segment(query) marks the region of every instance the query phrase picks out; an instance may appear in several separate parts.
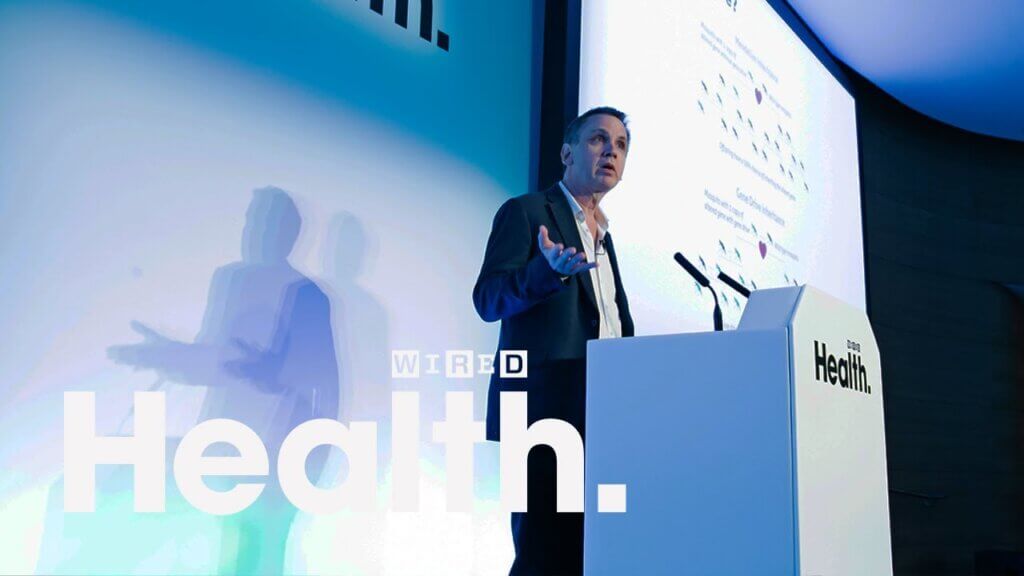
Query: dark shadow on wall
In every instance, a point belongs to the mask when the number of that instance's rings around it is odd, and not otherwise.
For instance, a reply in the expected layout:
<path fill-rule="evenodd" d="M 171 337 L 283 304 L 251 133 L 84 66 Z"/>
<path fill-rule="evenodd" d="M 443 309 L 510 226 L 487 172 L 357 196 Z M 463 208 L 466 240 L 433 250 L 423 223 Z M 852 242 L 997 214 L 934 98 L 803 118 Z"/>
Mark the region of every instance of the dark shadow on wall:
<path fill-rule="evenodd" d="M 378 422 L 378 438 L 390 438 L 391 402 L 389 315 L 383 305 L 367 286 L 365 276 L 376 262 L 376 242 L 361 220 L 352 213 L 342 212 L 334 216 L 329 222 L 323 254 L 323 265 L 326 289 L 333 303 L 333 323 L 336 329 L 337 354 L 346 359 L 340 371 L 341 388 L 345 391 L 341 419 L 346 422 L 371 420 Z M 379 472 L 385 473 L 389 457 L 390 443 L 385 441 L 378 444 Z"/>
<path fill-rule="evenodd" d="M 1020 303 L 1002 284 L 1024 284 L 1024 143 L 982 136 L 944 125 L 907 108 L 847 68 L 855 90 L 861 159 L 869 311 L 882 356 L 894 569 L 897 575 L 961 575 L 974 573 L 976 553 L 988 550 L 1024 552 L 1024 348 Z"/>
<path fill-rule="evenodd" d="M 288 536 L 296 510 L 281 492 L 276 473 L 277 454 L 286 435 L 305 421 L 317 418 L 336 418 L 339 412 L 339 381 L 330 300 L 317 284 L 287 262 L 303 223 L 291 196 L 279 188 L 256 189 L 246 215 L 240 261 L 218 268 L 212 279 L 201 329 L 193 342 L 175 341 L 136 321 L 132 326 L 143 338 L 139 343 L 109 347 L 108 354 L 113 361 L 132 368 L 157 373 L 156 390 L 166 381 L 208 388 L 200 419 L 228 418 L 243 423 L 257 433 L 268 450 L 270 466 L 263 494 L 244 511 L 221 517 L 220 574 L 282 573 Z M 62 479 L 52 488 L 42 559 L 48 572 L 79 572 L 100 566 L 114 571 L 113 558 L 95 557 L 97 551 L 118 549 L 108 538 L 131 539 L 135 545 L 116 554 L 116 565 L 131 570 L 180 535 L 125 533 L 135 522 L 131 507 L 131 467 L 119 467 L 97 477 L 97 512 L 79 520 L 62 513 Z M 307 476 L 315 483 L 324 471 L 327 450 L 315 450 L 306 462 Z M 185 512 L 168 461 L 168 509 Z M 205 456 L 237 456 L 236 448 L 221 442 L 206 449 Z M 211 477 L 205 480 L 215 490 L 229 490 L 239 479 Z M 75 542 L 82 555 L 70 554 L 60 543 Z M 175 442 L 168 449 L 168 460 L 173 459 Z M 111 530 L 94 530 L 97 525 L 111 526 Z"/>

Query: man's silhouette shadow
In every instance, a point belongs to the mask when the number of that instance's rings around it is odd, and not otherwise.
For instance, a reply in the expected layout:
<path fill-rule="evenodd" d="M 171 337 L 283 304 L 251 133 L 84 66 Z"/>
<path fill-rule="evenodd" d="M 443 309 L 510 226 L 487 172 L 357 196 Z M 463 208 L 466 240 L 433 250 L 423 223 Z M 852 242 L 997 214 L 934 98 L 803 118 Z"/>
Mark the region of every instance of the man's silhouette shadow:
<path fill-rule="evenodd" d="M 391 414 L 391 395 L 389 327 L 390 320 L 386 309 L 366 285 L 365 275 L 375 260 L 374 242 L 360 219 L 352 213 L 342 212 L 331 218 L 327 231 L 323 261 L 326 289 L 332 300 L 338 352 L 347 362 L 341 367 L 340 380 L 344 393 L 341 417 L 342 421 L 372 420 L 378 422 L 382 437 L 387 437 L 386 431 Z M 381 461 L 387 464 L 387 445 L 381 444 Z"/>
<path fill-rule="evenodd" d="M 174 341 L 137 322 L 132 325 L 144 338 L 142 343 L 111 347 L 108 353 L 114 361 L 139 369 L 154 370 L 162 380 L 208 387 L 200 419 L 229 418 L 243 423 L 253 429 L 265 443 L 271 463 L 266 488 L 256 502 L 243 512 L 223 517 L 220 572 L 236 574 L 282 574 L 288 533 L 297 510 L 285 499 L 278 484 L 276 470 L 277 454 L 286 435 L 299 424 L 314 418 L 337 418 L 339 407 L 339 383 L 329 299 L 318 285 L 291 266 L 288 261 L 301 227 L 301 217 L 291 197 L 282 190 L 271 187 L 256 190 L 249 207 L 243 236 L 241 261 L 221 267 L 214 273 L 201 329 L 193 343 Z M 316 449 L 305 464 L 308 476 L 315 484 L 324 468 L 327 450 Z M 237 455 L 237 451 L 227 444 L 214 444 L 204 455 Z M 214 489 L 229 489 L 237 480 L 226 478 L 209 478 L 205 481 Z M 227 482 L 218 487 L 215 480 Z"/>

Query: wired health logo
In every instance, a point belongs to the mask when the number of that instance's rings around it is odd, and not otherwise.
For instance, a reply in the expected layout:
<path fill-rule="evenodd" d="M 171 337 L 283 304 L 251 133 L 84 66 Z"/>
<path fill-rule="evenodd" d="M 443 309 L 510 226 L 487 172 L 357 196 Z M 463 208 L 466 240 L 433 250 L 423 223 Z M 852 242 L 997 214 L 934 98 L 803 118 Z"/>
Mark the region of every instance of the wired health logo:
<path fill-rule="evenodd" d="M 845 389 L 871 394 L 871 387 L 868 381 L 867 373 L 860 356 L 861 347 L 859 343 L 847 339 L 847 354 L 845 358 L 838 358 L 834 355 L 829 353 L 825 344 L 815 339 L 814 344 L 815 351 L 814 356 L 815 380 L 841 386 Z"/>
<path fill-rule="evenodd" d="M 495 370 L 494 362 L 495 354 L 476 354 L 471 350 L 446 350 L 444 354 L 444 377 L 454 379 L 463 379 L 472 378 L 476 375 L 492 375 Z M 422 353 L 418 350 L 392 350 L 391 367 L 391 376 L 395 379 L 412 379 L 419 378 L 423 375 L 438 375 L 442 373 L 437 364 L 442 355 L 438 353 Z M 511 378 L 522 379 L 528 377 L 527 358 L 527 350 L 501 350 L 498 354 L 498 370 L 500 378 Z"/>
<path fill-rule="evenodd" d="M 224 417 L 202 421 L 183 436 L 173 456 L 173 476 L 182 496 L 196 509 L 215 515 L 235 514 L 251 506 L 266 488 L 268 477 L 275 477 L 285 498 L 300 510 L 313 514 L 327 514 L 343 509 L 372 510 L 376 507 L 378 448 L 377 421 L 354 421 L 347 424 L 328 418 L 307 419 L 290 430 L 279 445 L 274 475 L 266 444 L 254 430 L 242 422 Z M 134 511 L 162 513 L 166 506 L 166 400 L 164 391 L 134 392 L 134 436 L 97 436 L 96 403 L 94 391 L 64 392 L 64 511 L 92 513 L 95 509 L 97 465 L 120 464 L 134 467 Z M 500 427 L 500 504 L 506 512 L 527 512 L 527 460 L 532 447 L 549 445 L 557 455 L 556 504 L 557 512 L 584 512 L 584 444 L 578 430 L 566 421 L 550 418 L 528 423 L 527 392 L 501 392 Z M 449 390 L 445 394 L 445 419 L 432 423 L 430 441 L 445 445 L 446 505 L 448 512 L 473 512 L 474 444 L 485 442 L 485 423 L 474 418 L 474 392 Z M 419 391 L 392 391 L 391 422 L 391 509 L 400 513 L 420 510 L 420 452 L 422 447 Z M 312 451 L 322 445 L 342 450 L 349 464 L 347 476 L 327 488 L 308 477 L 305 464 Z M 445 351 L 445 374 L 454 379 L 494 373 L 494 354 L 476 354 L 468 350 Z M 416 378 L 423 374 L 441 374 L 437 363 L 442 354 L 422 354 L 415 350 L 393 350 L 392 367 L 394 378 Z M 597 484 L 597 513 L 626 513 L 626 484 Z M 527 378 L 527 352 L 499 350 L 497 371 L 501 378 Z M 229 490 L 211 490 L 204 477 L 240 477 Z M 206 456 L 207 447 L 225 443 L 234 446 L 237 456 Z"/>

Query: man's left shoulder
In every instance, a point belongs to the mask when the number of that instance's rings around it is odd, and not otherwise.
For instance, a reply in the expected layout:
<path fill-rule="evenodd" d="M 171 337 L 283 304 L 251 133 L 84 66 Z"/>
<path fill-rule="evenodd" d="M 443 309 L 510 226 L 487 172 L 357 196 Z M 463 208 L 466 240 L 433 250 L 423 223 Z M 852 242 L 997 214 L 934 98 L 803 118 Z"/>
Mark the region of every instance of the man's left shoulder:
<path fill-rule="evenodd" d="M 544 210 L 547 204 L 551 202 L 553 197 L 558 198 L 553 194 L 556 192 L 561 193 L 557 184 L 551 187 L 527 193 L 516 198 L 528 213 L 534 213 L 537 211 Z"/>

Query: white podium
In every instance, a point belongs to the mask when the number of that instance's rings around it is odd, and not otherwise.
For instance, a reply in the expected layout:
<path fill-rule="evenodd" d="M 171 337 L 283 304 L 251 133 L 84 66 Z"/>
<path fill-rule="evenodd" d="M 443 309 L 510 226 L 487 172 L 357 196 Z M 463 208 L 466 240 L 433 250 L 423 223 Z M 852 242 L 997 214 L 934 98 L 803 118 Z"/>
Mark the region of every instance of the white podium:
<path fill-rule="evenodd" d="M 636 574 L 855 576 L 892 575 L 881 375 L 877 345 L 865 314 L 809 286 L 754 291 L 736 331 L 590 341 L 588 351 L 586 461 L 585 572 L 586 576 Z M 626 484 L 626 513 L 598 513 L 598 484 Z"/>

